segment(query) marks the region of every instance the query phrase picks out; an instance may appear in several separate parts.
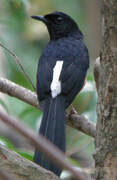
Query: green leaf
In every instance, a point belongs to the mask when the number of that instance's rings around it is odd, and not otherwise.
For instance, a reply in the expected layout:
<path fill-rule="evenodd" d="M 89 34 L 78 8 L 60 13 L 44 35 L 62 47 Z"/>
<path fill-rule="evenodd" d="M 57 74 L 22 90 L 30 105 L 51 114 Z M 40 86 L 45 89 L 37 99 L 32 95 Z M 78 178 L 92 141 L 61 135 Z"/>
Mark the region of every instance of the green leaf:
<path fill-rule="evenodd" d="M 0 143 L 4 145 L 8 148 L 12 150 L 15 150 L 15 148 L 13 144 L 12 145 L 11 141 L 6 138 L 2 136 L 0 138 Z"/>
<path fill-rule="evenodd" d="M 70 157 L 66 159 L 68 160 L 68 162 L 72 163 L 74 166 L 81 167 L 80 162 L 79 164 L 78 160 L 73 159 Z"/>
<path fill-rule="evenodd" d="M 94 76 L 93 78 L 92 74 L 89 73 L 87 77 L 87 80 L 90 81 L 94 81 Z"/>
<path fill-rule="evenodd" d="M 33 161 L 33 153 L 26 152 L 17 150 L 16 152 L 18 153 L 25 158 L 29 160 Z"/>
<path fill-rule="evenodd" d="M 14 146 L 11 142 L 11 141 L 6 138 L 2 136 L 0 138 L 0 144 L 4 145 L 5 146 L 9 149 L 14 151 L 18 153 L 25 158 L 29 160 L 33 161 L 33 153 L 31 153 L 24 151 L 26 152 L 22 151 L 21 151 L 14 147 Z"/>

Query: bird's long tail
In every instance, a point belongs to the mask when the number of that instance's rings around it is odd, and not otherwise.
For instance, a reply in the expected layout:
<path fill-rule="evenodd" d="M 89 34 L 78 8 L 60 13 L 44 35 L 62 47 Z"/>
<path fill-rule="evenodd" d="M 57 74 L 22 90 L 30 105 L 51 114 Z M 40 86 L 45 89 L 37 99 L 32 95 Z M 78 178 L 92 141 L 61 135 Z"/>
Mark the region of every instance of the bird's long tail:
<path fill-rule="evenodd" d="M 58 97 L 54 98 L 47 99 L 45 104 L 43 117 L 39 133 L 46 137 L 46 138 L 54 144 L 60 149 L 64 152 L 65 152 L 65 107 L 64 100 L 62 96 L 56 96 Z M 46 158 L 44 154 L 37 149 L 36 149 L 34 157 L 34 162 L 47 169 L 53 172 L 57 175 L 59 176 L 61 172 L 61 169 L 56 166 L 55 164 L 51 163 L 51 161 Z"/>

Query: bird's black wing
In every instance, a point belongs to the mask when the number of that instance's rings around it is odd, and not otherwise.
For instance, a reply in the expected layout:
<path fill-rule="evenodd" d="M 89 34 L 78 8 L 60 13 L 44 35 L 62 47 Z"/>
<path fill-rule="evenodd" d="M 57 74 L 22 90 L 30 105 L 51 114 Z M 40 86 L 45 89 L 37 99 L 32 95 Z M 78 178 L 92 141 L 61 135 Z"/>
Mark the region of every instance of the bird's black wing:
<path fill-rule="evenodd" d="M 85 81 L 87 71 L 79 65 L 79 66 L 72 62 L 73 63 L 67 63 L 65 62 L 63 66 L 63 67 L 60 78 L 62 90 L 62 94 L 65 96 L 66 102 L 66 107 L 68 107 L 72 102 L 77 94 L 79 93 L 83 86 Z"/>
<path fill-rule="evenodd" d="M 45 61 L 45 63 L 42 63 L 41 60 L 41 58 L 38 66 L 37 77 L 37 83 L 36 87 L 37 85 L 37 90 L 38 98 L 40 102 L 44 100 L 50 93 L 50 85 L 52 81 L 53 69 L 51 67 L 51 63 L 50 65 L 49 61 Z"/>

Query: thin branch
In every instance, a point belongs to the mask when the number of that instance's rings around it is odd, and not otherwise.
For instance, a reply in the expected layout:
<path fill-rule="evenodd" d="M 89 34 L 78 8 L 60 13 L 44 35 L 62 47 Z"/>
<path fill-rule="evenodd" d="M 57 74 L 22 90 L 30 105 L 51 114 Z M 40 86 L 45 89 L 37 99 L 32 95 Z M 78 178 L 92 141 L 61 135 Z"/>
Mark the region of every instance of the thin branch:
<path fill-rule="evenodd" d="M 17 98 L 35 107 L 39 108 L 39 104 L 38 102 L 36 93 L 33 92 L 19 85 L 15 84 L 15 83 L 4 78 L 0 78 L 0 92 L 2 92 L 9 95 Z"/>
<path fill-rule="evenodd" d="M 16 62 L 21 69 L 27 79 L 30 83 L 33 89 L 36 90 L 36 89 L 31 80 L 29 76 L 26 72 L 21 63 L 21 61 L 19 57 L 17 55 L 7 48 L 0 42 L 0 46 L 6 50 L 10 55 L 14 57 Z"/>
<path fill-rule="evenodd" d="M 78 113 L 74 113 L 76 114 L 72 114 L 71 116 L 69 115 L 67 119 L 67 124 L 72 127 L 88 135 L 92 137 L 95 137 L 96 133 L 96 128 L 95 124 L 88 120 L 89 119 L 82 115 L 79 116 Z"/>
<path fill-rule="evenodd" d="M 6 79 L 2 78 L 0 78 L 0 91 L 9 95 L 17 98 L 35 107 L 39 108 L 38 100 L 37 99 L 37 95 L 33 92 L 27 89 L 12 82 Z M 75 114 L 71 114 L 73 115 L 67 117 L 67 124 L 72 127 L 92 137 L 95 137 L 96 132 L 96 128 L 95 124 L 90 121 L 85 117 L 83 116 L 79 116 L 76 112 Z"/>
<path fill-rule="evenodd" d="M 0 119 L 5 123 L 12 127 L 20 133 L 25 137 L 30 140 L 30 141 L 35 147 L 39 148 L 41 152 L 45 153 L 45 155 L 49 158 L 47 159 L 51 159 L 51 161 L 55 163 L 59 166 L 70 171 L 74 176 L 77 180 L 84 180 L 84 177 L 78 172 L 74 168 L 66 159 L 66 158 L 63 152 L 61 151 L 54 145 L 45 138 L 44 137 L 40 135 L 36 135 L 33 131 L 29 130 L 23 123 L 18 122 L 15 118 L 11 117 L 7 114 L 1 111 L 0 112 Z"/>

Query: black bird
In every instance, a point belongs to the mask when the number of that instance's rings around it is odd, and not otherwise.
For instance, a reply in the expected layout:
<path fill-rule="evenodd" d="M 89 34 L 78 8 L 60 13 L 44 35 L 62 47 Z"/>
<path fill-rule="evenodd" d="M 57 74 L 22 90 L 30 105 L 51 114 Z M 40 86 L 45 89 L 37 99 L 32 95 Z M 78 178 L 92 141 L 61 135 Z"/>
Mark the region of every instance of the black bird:
<path fill-rule="evenodd" d="M 43 116 L 42 121 L 39 132 L 65 153 L 65 110 L 72 102 L 77 94 L 79 93 L 83 86 L 86 78 L 87 72 L 89 65 L 89 57 L 87 48 L 83 42 L 83 35 L 75 21 L 68 15 L 62 12 L 54 12 L 43 16 L 32 16 L 32 18 L 42 21 L 47 27 L 50 36 L 50 40 L 43 52 L 40 58 L 37 73 L 37 91 L 38 99 L 43 110 Z M 34 157 L 34 162 L 47 169 L 53 172 L 59 176 L 61 172 L 61 168 L 59 168 L 49 160 L 46 157 L 43 153 L 36 149 Z"/>

